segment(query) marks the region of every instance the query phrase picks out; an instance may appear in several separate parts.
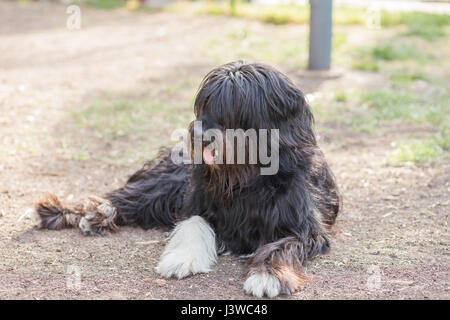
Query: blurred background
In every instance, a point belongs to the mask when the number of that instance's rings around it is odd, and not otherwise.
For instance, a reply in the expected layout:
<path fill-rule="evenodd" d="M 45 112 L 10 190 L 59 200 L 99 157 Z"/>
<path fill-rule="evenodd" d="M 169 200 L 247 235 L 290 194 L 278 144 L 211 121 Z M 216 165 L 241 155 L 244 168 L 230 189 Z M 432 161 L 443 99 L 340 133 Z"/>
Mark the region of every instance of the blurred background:
<path fill-rule="evenodd" d="M 0 297 L 9 297 L 12 292 L 20 297 L 74 297 L 47 278 L 69 261 L 65 250 L 88 250 L 91 266 L 84 270 L 86 277 L 98 277 L 99 270 L 107 270 L 105 261 L 113 256 L 117 245 L 132 246 L 138 238 L 159 237 L 151 232 L 92 241 L 87 248 L 78 235 L 64 232 L 65 239 L 86 249 L 61 248 L 38 233 L 24 233 L 32 224 L 18 218 L 41 192 L 50 191 L 67 200 L 79 199 L 91 193 L 100 194 L 118 186 L 146 160 L 155 156 L 159 146 L 173 144 L 170 138 L 174 129 L 185 128 L 193 118 L 193 100 L 200 81 L 213 67 L 238 59 L 243 59 L 271 64 L 289 75 L 304 92 L 314 112 L 319 143 L 331 165 L 344 195 L 344 211 L 339 223 L 342 233 L 335 252 L 309 271 L 320 279 L 296 297 L 370 297 L 374 293 L 364 289 L 368 265 L 376 265 L 391 282 L 384 282 L 376 294 L 384 298 L 415 297 L 448 297 L 448 217 L 450 202 L 450 111 L 450 3 L 446 1 L 393 1 L 334 0 L 332 15 L 331 67 L 313 71 L 309 67 L 310 1 L 271 0 L 189 1 L 163 0 L 16 0 L 0 0 L 0 234 L 3 242 L 0 265 L 5 273 L 5 291 L 0 291 Z M 228 293 L 213 291 L 215 281 L 227 284 L 227 278 L 240 276 L 217 273 L 207 286 L 192 282 L 194 296 L 241 297 L 240 284 L 229 284 Z M 126 262 L 131 279 L 138 279 L 147 272 L 141 260 L 153 258 L 151 251 L 131 254 L 125 250 L 126 259 L 112 263 L 117 268 Z M 31 271 L 46 284 L 32 292 L 19 286 L 8 287 L 8 283 L 24 283 Z M 123 297 L 143 297 L 147 292 L 134 282 L 136 290 L 117 289 L 114 281 L 105 286 L 107 292 L 121 290 Z M 176 284 L 158 287 L 160 297 L 177 297 Z M 96 290 L 85 293 L 87 297 L 96 297 Z"/>
<path fill-rule="evenodd" d="M 0 100 L 3 107 L 17 108 L 21 115 L 14 120 L 39 132 L 17 132 L 17 127 L 5 113 L 1 119 L 2 127 L 11 125 L 12 131 L 4 143 L 8 148 L 3 153 L 37 154 L 50 149 L 64 157 L 85 160 L 94 158 L 117 164 L 128 164 L 142 161 L 152 156 L 159 145 L 168 143 L 173 128 L 184 127 L 192 118 L 192 101 L 201 79 L 213 67 L 233 60 L 242 59 L 272 64 L 293 77 L 308 97 L 316 115 L 320 133 L 327 135 L 336 130 L 343 134 L 381 134 L 385 129 L 406 130 L 412 135 L 402 136 L 386 160 L 390 162 L 420 161 L 443 156 L 449 145 L 448 118 L 450 2 L 385 1 L 334 1 L 331 70 L 327 72 L 308 72 L 309 24 L 309 1 L 268 0 L 238 1 L 112 0 L 37 0 L 1 1 L 1 51 L 2 83 Z M 37 134 L 49 129 L 45 136 L 38 139 Z"/>

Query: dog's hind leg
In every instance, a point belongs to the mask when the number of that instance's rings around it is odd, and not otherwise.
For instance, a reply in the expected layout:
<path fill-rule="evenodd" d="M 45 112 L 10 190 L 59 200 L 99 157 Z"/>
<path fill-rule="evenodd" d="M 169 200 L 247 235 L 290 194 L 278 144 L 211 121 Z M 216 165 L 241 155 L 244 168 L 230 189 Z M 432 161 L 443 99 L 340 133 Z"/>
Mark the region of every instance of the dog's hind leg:
<path fill-rule="evenodd" d="M 34 205 L 39 227 L 56 230 L 65 228 L 78 227 L 86 235 L 101 235 L 109 231 L 116 231 L 119 225 L 126 225 L 139 226 L 145 229 L 153 227 L 173 227 L 180 217 L 185 193 L 188 185 L 189 169 L 187 165 L 175 164 L 168 154 L 159 160 L 148 164 L 129 178 L 125 186 L 107 194 L 104 198 L 90 197 L 85 203 L 74 206 L 65 206 L 53 195 L 47 195 Z"/>
<path fill-rule="evenodd" d="M 109 231 L 117 231 L 118 227 L 116 223 L 117 221 L 117 209 L 113 206 L 109 200 L 101 198 L 94 196 L 90 196 L 85 206 L 84 214 L 81 218 L 78 226 L 82 233 L 86 235 L 103 235 Z"/>
<path fill-rule="evenodd" d="M 118 216 L 117 223 L 121 225 L 126 225 L 139 226 L 145 229 L 156 227 L 165 227 L 172 228 L 181 217 L 181 212 L 186 191 L 188 186 L 189 170 L 187 165 L 179 164 L 175 164 L 168 154 L 156 163 L 150 163 L 130 177 L 125 186 L 117 190 L 107 194 L 106 197 L 117 211 Z"/>
<path fill-rule="evenodd" d="M 107 231 L 115 231 L 118 229 L 115 223 L 117 212 L 108 200 L 96 197 L 91 197 L 83 203 L 71 206 L 63 205 L 55 195 L 51 194 L 47 194 L 35 203 L 34 210 L 35 220 L 38 227 L 54 230 L 59 230 L 65 228 L 79 227 L 82 232 L 86 235 L 92 235 L 103 234 Z"/>
<path fill-rule="evenodd" d="M 321 214 L 324 225 L 328 230 L 331 230 L 336 220 L 338 214 L 342 209 L 342 199 L 337 185 L 335 176 L 334 176 L 321 151 L 317 149 L 314 154 L 314 160 L 312 163 L 309 173 L 310 190 L 313 195 L 314 202 L 316 207 Z"/>
<path fill-rule="evenodd" d="M 54 194 L 44 194 L 39 201 L 34 204 L 34 209 L 33 218 L 37 227 L 54 230 L 59 230 L 65 228 L 77 227 L 80 220 L 83 215 L 83 206 L 64 206 Z"/>

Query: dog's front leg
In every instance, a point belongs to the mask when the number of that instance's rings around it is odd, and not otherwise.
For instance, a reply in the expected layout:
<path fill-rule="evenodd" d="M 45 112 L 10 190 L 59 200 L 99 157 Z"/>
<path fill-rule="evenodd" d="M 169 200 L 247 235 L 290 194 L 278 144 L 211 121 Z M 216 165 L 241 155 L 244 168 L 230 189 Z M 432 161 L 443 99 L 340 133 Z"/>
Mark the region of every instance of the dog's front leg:
<path fill-rule="evenodd" d="M 244 284 L 244 289 L 246 293 L 259 297 L 267 296 L 272 298 L 281 294 L 290 294 L 302 288 L 308 277 L 301 273 L 302 265 L 307 256 L 304 244 L 294 237 L 287 237 L 278 241 L 267 244 L 259 248 L 248 262 L 247 267 L 247 278 Z"/>
<path fill-rule="evenodd" d="M 158 265 L 155 270 L 161 275 L 168 278 L 173 276 L 179 279 L 183 278 L 191 274 L 209 272 L 214 264 L 217 262 L 217 255 L 215 235 L 213 230 L 206 220 L 199 216 L 193 216 L 176 225 L 171 234 L 170 239 L 161 257 Z"/>

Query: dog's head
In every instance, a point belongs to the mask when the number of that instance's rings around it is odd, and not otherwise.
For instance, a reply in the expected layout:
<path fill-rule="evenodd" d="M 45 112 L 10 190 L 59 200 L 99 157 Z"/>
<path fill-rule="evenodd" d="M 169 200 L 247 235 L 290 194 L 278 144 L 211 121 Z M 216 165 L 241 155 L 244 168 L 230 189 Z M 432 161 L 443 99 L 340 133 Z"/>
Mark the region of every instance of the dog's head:
<path fill-rule="evenodd" d="M 286 76 L 268 65 L 238 61 L 223 65 L 211 71 L 204 79 L 201 84 L 195 100 L 194 111 L 196 118 L 190 126 L 192 156 L 195 164 L 205 164 L 212 175 L 224 178 L 230 189 L 235 182 L 241 184 L 247 180 L 249 176 L 260 173 L 264 174 L 260 169 L 270 167 L 267 158 L 272 162 L 282 153 L 289 149 L 295 150 L 305 145 L 315 145 L 315 139 L 312 129 L 313 116 L 301 90 Z M 272 170 L 270 174 L 276 174 L 276 170 Z"/>

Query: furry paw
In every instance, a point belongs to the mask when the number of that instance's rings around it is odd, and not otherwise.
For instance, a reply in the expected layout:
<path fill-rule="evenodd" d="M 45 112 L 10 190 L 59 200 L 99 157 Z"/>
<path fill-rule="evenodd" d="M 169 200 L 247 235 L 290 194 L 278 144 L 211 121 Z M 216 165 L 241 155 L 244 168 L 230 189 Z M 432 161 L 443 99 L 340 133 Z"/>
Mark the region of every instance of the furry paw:
<path fill-rule="evenodd" d="M 192 252 L 173 251 L 173 252 L 166 253 L 159 263 L 156 269 L 157 273 L 164 277 L 168 278 L 173 277 L 180 279 L 184 278 L 191 274 L 204 273 L 211 271 L 211 264 L 206 261 L 202 261 L 202 257 L 198 256 L 192 255 Z"/>
<path fill-rule="evenodd" d="M 42 220 L 40 216 L 37 212 L 37 211 L 33 209 L 30 209 L 26 211 L 29 212 L 29 217 L 31 220 L 34 226 L 34 227 L 39 228 L 43 227 L 42 226 Z"/>
<path fill-rule="evenodd" d="M 284 295 L 289 295 L 301 289 L 310 277 L 301 273 L 299 270 L 287 265 L 278 265 L 274 266 L 269 264 L 264 268 L 256 268 L 249 270 L 248 277 L 244 284 L 244 289 L 247 294 L 251 294 L 257 297 L 261 297 L 266 296 L 270 298 L 283 294 Z"/>
<path fill-rule="evenodd" d="M 32 222 L 34 227 L 38 228 L 38 229 L 42 227 L 42 220 L 40 216 L 34 208 L 29 208 L 19 217 L 18 222 L 22 221 L 25 218 L 30 219 Z"/>
<path fill-rule="evenodd" d="M 90 197 L 88 203 L 85 207 L 86 211 L 85 215 L 81 218 L 78 224 L 78 227 L 84 235 L 90 236 L 101 235 L 105 234 L 107 230 L 111 231 L 115 231 L 118 229 L 114 222 L 117 212 L 116 208 L 108 201 L 97 197 Z"/>
<path fill-rule="evenodd" d="M 95 232 L 91 226 L 90 220 L 88 218 L 84 217 L 82 217 L 79 222 L 78 227 L 83 234 L 87 236 L 91 236 L 99 234 L 100 233 Z"/>
<path fill-rule="evenodd" d="M 163 253 L 159 263 L 155 271 L 166 278 L 173 277 L 180 279 L 192 274 L 210 272 L 217 259 L 217 254 L 215 244 L 215 236 L 214 232 L 205 220 L 198 216 L 194 216 L 177 225 L 172 234 L 169 242 Z"/>
<path fill-rule="evenodd" d="M 268 296 L 266 297 L 272 298 L 278 296 L 281 292 L 281 284 L 278 278 L 271 274 L 266 272 L 260 272 L 251 275 L 247 278 L 244 284 L 244 289 L 246 293 L 259 297 Z"/>

